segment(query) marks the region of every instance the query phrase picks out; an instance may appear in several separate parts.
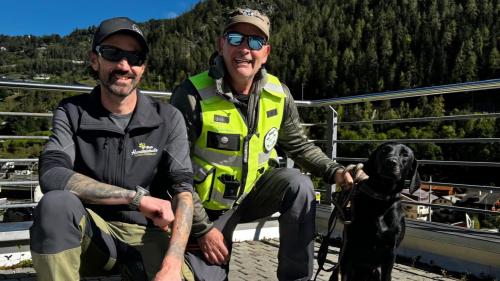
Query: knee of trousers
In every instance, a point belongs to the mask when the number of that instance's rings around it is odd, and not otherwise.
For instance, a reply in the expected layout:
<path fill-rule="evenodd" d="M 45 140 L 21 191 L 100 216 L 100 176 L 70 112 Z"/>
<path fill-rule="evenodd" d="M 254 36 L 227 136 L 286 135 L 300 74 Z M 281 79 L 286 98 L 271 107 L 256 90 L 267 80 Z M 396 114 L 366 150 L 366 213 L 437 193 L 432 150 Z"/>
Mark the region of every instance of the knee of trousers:
<path fill-rule="evenodd" d="M 33 225 L 30 230 L 31 246 L 32 250 L 38 253 L 42 253 L 46 254 L 59 252 L 67 249 L 79 247 L 82 235 L 82 231 L 80 225 L 87 212 L 78 197 L 68 191 L 57 190 L 51 191 L 45 194 L 40 201 L 34 211 Z"/>
<path fill-rule="evenodd" d="M 298 200 L 309 202 L 315 200 L 314 186 L 309 176 L 304 175 L 299 171 L 295 169 L 289 169 L 288 174 L 285 180 L 288 182 L 289 188 L 288 193 L 284 196 L 294 197 Z"/>
<path fill-rule="evenodd" d="M 315 212 L 315 197 L 313 184 L 310 178 L 299 171 L 294 169 L 289 172 L 286 181 L 288 182 L 289 188 L 284 197 L 282 206 L 282 210 L 280 220 L 281 222 L 296 223 L 305 223 L 314 220 Z"/>

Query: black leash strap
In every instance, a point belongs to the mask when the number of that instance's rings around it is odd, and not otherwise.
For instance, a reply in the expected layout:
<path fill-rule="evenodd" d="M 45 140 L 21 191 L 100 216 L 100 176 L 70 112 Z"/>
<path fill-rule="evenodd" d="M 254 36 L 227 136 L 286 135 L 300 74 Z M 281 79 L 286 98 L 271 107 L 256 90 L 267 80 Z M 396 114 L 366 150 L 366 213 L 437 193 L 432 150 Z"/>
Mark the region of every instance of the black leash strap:
<path fill-rule="evenodd" d="M 338 280 L 339 267 L 342 256 L 342 246 L 341 244 L 339 255 L 338 262 L 329 269 L 325 269 L 324 266 L 327 258 L 330 238 L 334 230 L 338 220 L 339 216 L 342 221 L 346 222 L 346 219 L 344 211 L 356 187 L 356 185 L 348 191 L 342 191 L 335 196 L 337 198 L 333 198 L 332 203 L 334 207 L 328 221 L 328 227 L 327 234 L 323 238 L 320 245 L 317 256 L 318 264 L 318 269 L 313 280 L 315 281 L 322 270 L 326 272 L 333 272 L 329 280 L 334 281 Z M 345 242 L 345 235 L 343 235 L 343 240 L 342 244 L 346 243 Z"/>

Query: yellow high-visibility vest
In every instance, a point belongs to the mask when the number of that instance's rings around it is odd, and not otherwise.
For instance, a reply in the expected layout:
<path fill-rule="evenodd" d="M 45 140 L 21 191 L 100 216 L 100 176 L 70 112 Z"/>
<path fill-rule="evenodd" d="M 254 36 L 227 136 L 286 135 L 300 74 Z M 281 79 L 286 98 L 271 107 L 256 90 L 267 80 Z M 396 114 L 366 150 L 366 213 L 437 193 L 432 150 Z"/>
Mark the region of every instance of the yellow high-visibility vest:
<path fill-rule="evenodd" d="M 223 210 L 231 208 L 236 201 L 251 190 L 259 178 L 269 167 L 269 160 L 278 156 L 274 148 L 277 142 L 278 134 L 283 117 L 285 99 L 286 95 L 278 78 L 267 73 L 267 82 L 262 89 L 259 100 L 257 118 L 258 118 L 255 132 L 250 132 L 245 120 L 235 105 L 224 97 L 216 93 L 215 81 L 208 76 L 208 71 L 189 78 L 201 97 L 200 103 L 201 109 L 202 130 L 194 145 L 194 151 L 192 157 L 195 187 L 205 208 L 212 210 Z"/>

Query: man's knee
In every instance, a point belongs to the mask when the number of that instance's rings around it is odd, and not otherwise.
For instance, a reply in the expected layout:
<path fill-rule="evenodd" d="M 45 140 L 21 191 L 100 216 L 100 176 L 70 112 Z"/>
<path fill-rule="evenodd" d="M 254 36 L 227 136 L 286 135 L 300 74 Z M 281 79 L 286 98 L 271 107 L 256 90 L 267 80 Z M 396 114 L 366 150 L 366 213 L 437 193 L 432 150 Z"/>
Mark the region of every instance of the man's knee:
<path fill-rule="evenodd" d="M 73 217 L 74 212 L 80 213 L 85 209 L 77 196 L 68 191 L 60 190 L 55 191 L 51 191 L 45 194 L 40 201 L 37 206 L 35 210 L 35 220 L 43 219 L 58 220 L 63 220 L 66 218 Z"/>
<path fill-rule="evenodd" d="M 309 201 L 314 199 L 315 195 L 314 194 L 314 186 L 309 176 L 302 174 L 299 170 L 295 169 L 287 169 L 286 174 L 287 175 L 283 180 L 287 181 L 290 188 L 288 193 L 300 199 Z"/>
<path fill-rule="evenodd" d="M 52 191 L 45 194 L 35 209 L 33 225 L 30 230 L 31 242 L 32 250 L 38 253 L 56 253 L 61 251 L 79 246 L 82 234 L 81 224 L 86 212 L 80 200 L 74 195 L 67 191 Z"/>
<path fill-rule="evenodd" d="M 315 202 L 314 187 L 310 178 L 299 171 L 295 169 L 289 169 L 286 173 L 287 177 L 285 178 L 288 182 L 289 188 L 284 197 L 281 213 L 282 213 L 281 221 L 296 222 L 305 222 L 310 220 L 315 214 Z"/>

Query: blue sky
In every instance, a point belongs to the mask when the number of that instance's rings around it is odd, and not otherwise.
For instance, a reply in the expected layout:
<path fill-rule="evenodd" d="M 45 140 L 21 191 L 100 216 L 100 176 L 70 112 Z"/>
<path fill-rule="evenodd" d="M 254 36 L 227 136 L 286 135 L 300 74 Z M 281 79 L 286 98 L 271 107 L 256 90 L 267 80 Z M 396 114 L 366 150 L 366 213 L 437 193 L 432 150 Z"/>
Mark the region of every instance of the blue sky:
<path fill-rule="evenodd" d="M 2 12 L 0 14 L 0 34 L 7 35 L 48 35 L 52 34 L 67 35 L 77 28 L 86 28 L 93 25 L 97 25 L 104 19 L 117 16 L 126 16 L 138 22 L 144 22 L 150 19 L 156 19 L 173 18 L 183 13 L 192 9 L 199 0 L 102 0 L 100 1 L 90 0 L 1 0 L 0 8 Z"/>

